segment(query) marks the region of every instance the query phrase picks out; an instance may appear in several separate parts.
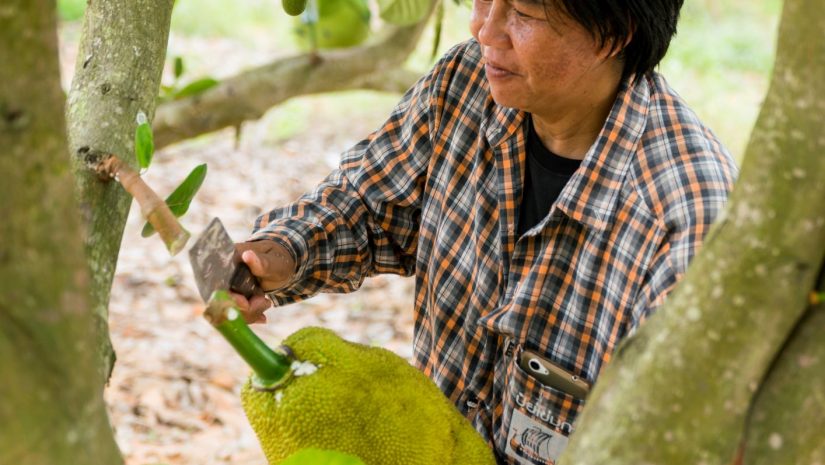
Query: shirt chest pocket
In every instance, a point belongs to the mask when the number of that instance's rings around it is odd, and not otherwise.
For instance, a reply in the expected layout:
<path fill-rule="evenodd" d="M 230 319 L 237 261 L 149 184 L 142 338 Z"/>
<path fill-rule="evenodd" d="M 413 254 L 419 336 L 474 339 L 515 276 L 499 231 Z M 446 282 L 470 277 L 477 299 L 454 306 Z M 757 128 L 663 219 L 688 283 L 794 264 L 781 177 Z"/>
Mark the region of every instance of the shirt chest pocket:
<path fill-rule="evenodd" d="M 504 452 L 507 463 L 530 465 L 552 465 L 559 457 L 568 443 L 569 437 L 574 430 L 576 417 L 584 405 L 584 399 L 543 383 L 526 372 L 521 361 L 527 359 L 521 346 L 518 346 L 507 366 L 505 387 L 503 393 L 501 427 L 496 435 L 497 449 Z"/>

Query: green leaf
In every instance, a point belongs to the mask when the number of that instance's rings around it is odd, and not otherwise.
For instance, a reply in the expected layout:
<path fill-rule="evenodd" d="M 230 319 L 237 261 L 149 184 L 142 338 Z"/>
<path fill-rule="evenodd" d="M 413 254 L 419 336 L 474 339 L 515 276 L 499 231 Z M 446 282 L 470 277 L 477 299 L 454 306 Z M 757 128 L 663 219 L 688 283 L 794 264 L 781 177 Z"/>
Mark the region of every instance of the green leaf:
<path fill-rule="evenodd" d="M 175 93 L 173 98 L 178 99 L 202 93 L 206 90 L 218 84 L 220 82 L 210 77 L 197 80 L 190 83 Z"/>
<path fill-rule="evenodd" d="M 151 127 L 148 122 L 143 122 L 137 126 L 135 136 L 135 153 L 139 166 L 143 169 L 148 168 L 152 160 L 154 149 L 153 135 Z"/>
<path fill-rule="evenodd" d="M 194 197 L 200 188 L 204 180 L 207 173 L 207 164 L 202 164 L 195 167 L 181 184 L 166 198 L 165 202 L 169 207 L 175 217 L 181 217 L 186 213 Z M 146 222 L 140 235 L 144 237 L 150 237 L 155 231 L 151 224 Z"/>
<path fill-rule="evenodd" d="M 291 455 L 280 464 L 282 465 L 365 465 L 363 461 L 354 456 L 335 451 L 308 448 L 310 449 L 303 449 Z"/>
<path fill-rule="evenodd" d="M 174 76 L 175 80 L 179 79 L 183 73 L 184 71 L 184 67 L 183 58 L 179 56 L 177 56 L 174 60 Z"/>
<path fill-rule="evenodd" d="M 428 0 L 378 0 L 380 18 L 389 23 L 402 26 L 414 24 L 422 20 L 428 11 L 431 2 Z"/>

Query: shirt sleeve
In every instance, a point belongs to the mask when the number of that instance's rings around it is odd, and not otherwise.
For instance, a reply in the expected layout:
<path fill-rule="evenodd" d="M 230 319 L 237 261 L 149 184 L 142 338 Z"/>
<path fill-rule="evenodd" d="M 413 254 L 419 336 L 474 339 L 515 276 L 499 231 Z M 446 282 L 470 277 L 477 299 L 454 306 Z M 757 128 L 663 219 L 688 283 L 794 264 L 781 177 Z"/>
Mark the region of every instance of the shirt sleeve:
<path fill-rule="evenodd" d="M 634 332 L 645 319 L 659 308 L 684 275 L 690 262 L 699 250 L 711 227 L 724 209 L 738 171 L 734 163 L 726 153 L 714 154 L 703 153 L 699 160 L 692 157 L 690 163 L 678 164 L 672 173 L 678 181 L 674 184 L 682 186 L 679 191 L 670 196 L 663 221 L 665 232 L 663 239 L 651 260 L 646 277 L 642 285 L 632 311 L 630 332 Z"/>
<path fill-rule="evenodd" d="M 292 204 L 265 213 L 257 219 L 250 240 L 273 240 L 285 246 L 297 263 L 298 269 L 292 281 L 268 295 L 279 305 L 302 300 L 320 292 L 349 292 L 358 288 L 366 277 L 379 273 L 412 274 L 414 270 L 421 202 L 426 171 L 432 152 L 431 135 L 433 130 L 431 112 L 432 89 L 439 69 L 445 57 L 431 72 L 420 79 L 404 96 L 381 128 L 343 154 L 339 167 L 326 177 L 315 189 Z"/>

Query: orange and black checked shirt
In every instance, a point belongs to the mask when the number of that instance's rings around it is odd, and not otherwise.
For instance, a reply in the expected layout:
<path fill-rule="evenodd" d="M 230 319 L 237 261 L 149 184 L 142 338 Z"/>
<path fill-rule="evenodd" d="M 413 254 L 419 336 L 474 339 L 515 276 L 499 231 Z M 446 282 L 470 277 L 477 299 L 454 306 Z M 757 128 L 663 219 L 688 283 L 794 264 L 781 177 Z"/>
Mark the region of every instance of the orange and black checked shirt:
<path fill-rule="evenodd" d="M 513 360 L 527 348 L 592 383 L 608 361 L 618 341 L 626 336 L 660 305 L 679 279 L 725 203 L 738 169 L 725 148 L 657 74 L 623 85 L 599 136 L 545 218 L 519 238 L 516 231 L 524 174 L 527 131 L 524 112 L 493 103 L 476 42 L 471 40 L 455 47 L 405 95 L 383 126 L 344 154 L 340 166 L 313 191 L 292 204 L 260 216 L 251 239 L 276 239 L 289 249 L 299 265 L 297 276 L 283 289 L 270 293 L 278 305 L 293 302 L 320 292 L 345 292 L 357 289 L 366 277 L 383 272 L 416 276 L 414 361 L 503 454 L 512 411 L 518 410 L 566 433 L 583 404 L 582 400 L 542 384 L 525 374 Z"/>

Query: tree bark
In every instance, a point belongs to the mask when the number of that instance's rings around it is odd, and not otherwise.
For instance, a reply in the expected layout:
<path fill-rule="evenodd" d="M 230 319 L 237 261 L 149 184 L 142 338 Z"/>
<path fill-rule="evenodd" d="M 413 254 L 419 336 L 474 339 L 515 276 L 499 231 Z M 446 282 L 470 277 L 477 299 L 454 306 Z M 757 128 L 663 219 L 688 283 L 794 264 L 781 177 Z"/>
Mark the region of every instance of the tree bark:
<path fill-rule="evenodd" d="M 820 304 L 809 310 L 803 318 L 774 365 L 754 401 L 753 410 L 748 422 L 742 463 L 749 465 L 788 465 L 825 463 L 825 363 L 825 343 L 822 338 L 825 327 L 825 305 Z"/>
<path fill-rule="evenodd" d="M 825 255 L 825 143 L 821 128 L 825 127 L 825 45 L 825 12 L 812 0 L 786 0 L 781 26 L 776 65 L 770 89 L 746 153 L 743 169 L 724 217 L 718 222 L 681 283 L 658 312 L 634 336 L 619 347 L 612 362 L 599 379 L 561 464 L 729 464 L 735 458 L 754 395 L 791 333 L 800 338 L 804 332 L 792 332 L 808 309 L 807 295 L 813 289 Z M 800 340 L 788 345 L 791 354 L 822 354 L 822 342 Z M 814 377 L 797 389 L 802 399 L 817 399 L 807 395 L 822 378 Z M 762 403 L 757 412 L 769 412 L 773 419 L 779 407 Z M 779 441 L 761 429 L 755 437 L 769 436 L 768 446 Z M 774 463 L 806 463 L 782 460 Z"/>
<path fill-rule="evenodd" d="M 243 122 L 260 118 L 272 107 L 294 97 L 327 92 L 356 89 L 367 89 L 403 92 L 413 84 L 418 77 L 415 72 L 399 69 L 416 45 L 426 24 L 426 19 L 414 25 L 406 27 L 389 27 L 385 38 L 374 44 L 355 48 L 289 57 L 224 80 L 218 85 L 200 94 L 160 105 L 153 125 L 156 146 L 160 148 L 175 142 L 228 127 L 238 126 Z"/>
<path fill-rule="evenodd" d="M 825 328 L 825 304 L 820 303 L 809 308 L 775 360 L 754 400 L 745 433 L 743 463 L 750 465 L 805 464 L 825 463 L 825 340 L 822 333 Z M 793 132 L 797 124 L 810 136 L 817 134 L 818 144 L 812 144 L 807 152 L 788 152 L 789 157 L 803 156 L 823 158 L 823 145 L 822 127 L 825 122 L 825 87 L 821 84 L 825 71 L 825 17 L 819 5 L 812 1 L 788 0 L 785 4 L 783 21 L 780 30 L 780 53 L 777 58 L 775 83 L 779 88 L 772 92 L 771 105 L 785 108 L 784 113 L 789 119 L 787 126 L 791 138 L 800 135 Z M 820 264 L 818 289 L 821 294 L 825 289 L 825 265 Z M 805 173 L 823 180 L 823 171 Z M 809 82 L 818 82 L 818 86 L 806 89 Z M 825 222 L 823 214 L 813 221 Z"/>
<path fill-rule="evenodd" d="M 115 154 L 134 163 L 134 138 L 137 114 L 143 111 L 151 122 L 158 93 L 168 39 L 173 0 L 103 0 L 90 2 L 86 10 L 76 70 L 69 96 L 67 111 L 70 150 L 73 157 L 81 210 L 86 228 L 86 243 L 92 281 L 91 294 L 96 316 L 101 352 L 104 381 L 108 379 L 114 360 L 108 333 L 108 306 L 112 282 L 131 199 L 117 182 L 102 182 L 88 166 L 101 154 Z"/>
<path fill-rule="evenodd" d="M 83 252 L 81 228 L 74 199 L 63 111 L 64 99 L 59 76 L 55 4 L 53 0 L 9 0 L 0 7 L 0 141 L 0 171 L 5 175 L 0 190 L 0 360 L 0 465 L 82 464 L 113 465 L 123 463 L 110 427 L 97 375 L 98 363 L 92 312 L 88 305 L 89 282 Z"/>

